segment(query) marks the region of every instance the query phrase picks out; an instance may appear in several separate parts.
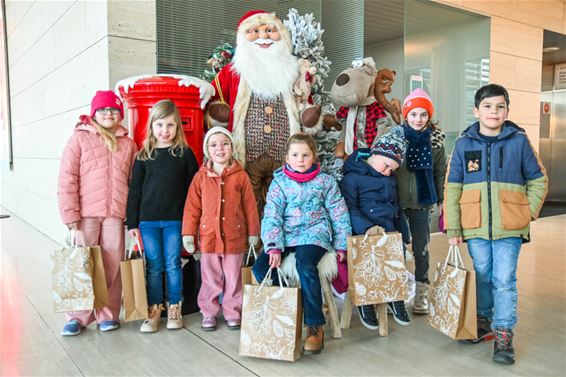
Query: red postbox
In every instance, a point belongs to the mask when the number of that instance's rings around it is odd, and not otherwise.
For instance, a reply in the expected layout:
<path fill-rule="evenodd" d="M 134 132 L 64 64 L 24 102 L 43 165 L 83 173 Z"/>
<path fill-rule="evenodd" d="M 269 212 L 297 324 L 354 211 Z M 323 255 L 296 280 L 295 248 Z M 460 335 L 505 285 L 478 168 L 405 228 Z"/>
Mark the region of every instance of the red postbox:
<path fill-rule="evenodd" d="M 158 76 L 142 76 L 138 79 L 134 78 L 123 80 L 117 84 L 117 89 L 127 105 L 129 117 L 129 123 L 132 130 L 134 140 L 139 149 L 145 139 L 150 111 L 154 104 L 163 99 L 169 99 L 176 104 L 180 112 L 183 130 L 187 142 L 194 152 L 198 162 L 202 163 L 203 155 L 202 144 L 204 137 L 204 111 L 200 108 L 199 87 L 192 85 L 187 86 L 179 85 L 180 80 L 193 79 L 209 85 L 198 79 L 186 76 L 170 75 L 172 76 L 162 75 Z"/>

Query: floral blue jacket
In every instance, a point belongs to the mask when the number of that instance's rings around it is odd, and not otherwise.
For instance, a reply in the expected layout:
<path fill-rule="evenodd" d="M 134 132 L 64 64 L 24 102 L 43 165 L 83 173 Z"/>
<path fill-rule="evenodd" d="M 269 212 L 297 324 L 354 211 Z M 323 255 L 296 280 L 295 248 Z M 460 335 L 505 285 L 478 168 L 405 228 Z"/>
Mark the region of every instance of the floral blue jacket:
<path fill-rule="evenodd" d="M 261 228 L 261 237 L 266 251 L 273 249 L 278 249 L 282 250 L 286 247 L 313 244 L 329 250 L 347 250 L 347 237 L 351 235 L 351 227 L 347 207 L 334 178 L 322 172 L 310 181 L 304 182 L 298 182 L 288 177 L 280 167 L 274 173 L 274 178 L 268 191 Z"/>

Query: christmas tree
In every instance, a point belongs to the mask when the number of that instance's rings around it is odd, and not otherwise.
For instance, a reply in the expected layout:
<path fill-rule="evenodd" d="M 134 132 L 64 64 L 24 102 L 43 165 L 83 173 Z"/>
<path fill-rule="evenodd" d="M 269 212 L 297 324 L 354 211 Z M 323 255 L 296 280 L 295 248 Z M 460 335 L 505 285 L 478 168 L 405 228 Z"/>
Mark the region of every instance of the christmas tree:
<path fill-rule="evenodd" d="M 306 14 L 302 16 L 298 14 L 297 9 L 290 9 L 284 24 L 290 32 L 293 48 L 293 54 L 299 58 L 308 59 L 313 67 L 317 68 L 315 84 L 312 89 L 314 102 L 322 105 L 322 114 L 330 114 L 334 115 L 335 109 L 330 99 L 329 92 L 324 90 L 324 79 L 328 77 L 331 63 L 325 55 L 324 45 L 322 39 L 323 30 L 319 22 L 315 21 L 312 13 Z M 323 128 L 315 137 L 318 147 L 317 153 L 321 164 L 321 170 L 331 175 L 339 181 L 342 177 L 342 170 L 343 160 L 334 158 L 334 151 L 341 133 L 333 128 L 329 130 Z"/>
<path fill-rule="evenodd" d="M 228 43 L 224 43 L 216 47 L 208 58 L 207 63 L 210 67 L 210 69 L 205 70 L 200 78 L 208 82 L 212 82 L 218 73 L 225 65 L 229 64 L 233 57 L 234 53 L 234 47 Z"/>
<path fill-rule="evenodd" d="M 301 16 L 295 8 L 290 9 L 284 24 L 290 32 L 294 55 L 300 58 L 308 59 L 317 70 L 315 83 L 312 88 L 312 93 L 314 102 L 322 105 L 322 114 L 335 114 L 335 109 L 330 99 L 329 93 L 324 88 L 324 79 L 328 77 L 331 63 L 325 55 L 324 45 L 322 39 L 323 30 L 319 22 L 315 21 L 312 12 Z M 342 177 L 343 160 L 334 158 L 334 151 L 340 136 L 340 132 L 333 128 L 329 130 L 323 128 L 315 137 L 318 148 L 317 154 L 321 163 L 321 170 L 333 176 L 339 181 Z M 228 43 L 224 43 L 216 47 L 206 63 L 212 68 L 204 71 L 200 78 L 211 82 L 219 71 L 230 62 L 234 54 L 234 48 Z"/>

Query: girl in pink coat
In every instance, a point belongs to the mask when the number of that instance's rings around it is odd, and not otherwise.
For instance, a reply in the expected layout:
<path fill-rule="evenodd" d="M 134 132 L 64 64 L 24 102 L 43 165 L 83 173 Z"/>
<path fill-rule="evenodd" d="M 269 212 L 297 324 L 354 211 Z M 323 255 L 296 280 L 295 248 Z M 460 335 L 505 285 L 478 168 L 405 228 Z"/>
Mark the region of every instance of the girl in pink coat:
<path fill-rule="evenodd" d="M 66 146 L 61 159 L 58 187 L 58 199 L 60 212 L 63 223 L 70 229 L 80 230 L 87 246 L 100 245 L 102 254 L 110 301 L 110 305 L 101 309 L 66 313 L 67 322 L 60 334 L 67 336 L 78 335 L 84 327 L 95 321 L 99 324 L 101 331 L 110 331 L 119 328 L 118 318 L 121 306 L 121 293 L 120 262 L 124 248 L 124 222 L 131 167 L 137 151 L 135 144 L 128 136 L 128 131 L 121 124 L 124 114 L 122 101 L 111 91 L 97 91 L 91 103 L 90 117 L 83 114 Z"/>

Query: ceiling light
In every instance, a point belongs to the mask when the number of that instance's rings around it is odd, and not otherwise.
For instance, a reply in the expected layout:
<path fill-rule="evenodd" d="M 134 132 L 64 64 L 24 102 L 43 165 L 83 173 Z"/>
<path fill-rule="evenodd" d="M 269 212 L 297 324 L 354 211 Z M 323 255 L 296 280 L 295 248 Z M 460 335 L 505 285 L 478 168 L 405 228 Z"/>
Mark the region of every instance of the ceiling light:
<path fill-rule="evenodd" d="M 549 47 L 543 48 L 543 52 L 546 53 L 555 52 L 561 49 L 559 48 L 561 47 L 554 46 Z"/>

